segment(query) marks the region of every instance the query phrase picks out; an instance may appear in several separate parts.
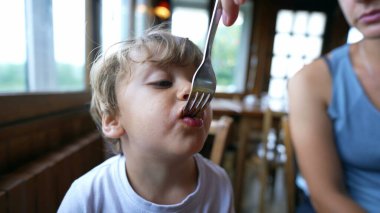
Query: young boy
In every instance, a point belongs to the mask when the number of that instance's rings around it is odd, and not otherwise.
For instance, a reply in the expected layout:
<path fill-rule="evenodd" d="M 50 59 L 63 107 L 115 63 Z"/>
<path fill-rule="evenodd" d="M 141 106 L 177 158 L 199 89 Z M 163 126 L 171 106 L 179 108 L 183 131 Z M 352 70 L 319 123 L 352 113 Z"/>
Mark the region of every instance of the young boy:
<path fill-rule="evenodd" d="M 140 38 L 130 40 L 119 44 L 118 50 L 98 58 L 91 69 L 92 100 L 91 111 L 94 119 L 105 137 L 119 150 L 119 154 L 107 160 L 75 181 L 65 196 L 57 212 L 234 212 L 232 187 L 228 176 L 224 170 L 198 154 L 203 146 L 208 133 L 212 117 L 211 109 L 209 108 L 193 117 L 184 114 L 183 110 L 190 92 L 192 77 L 202 58 L 200 50 L 188 39 L 176 37 L 161 28 L 153 28 Z"/>

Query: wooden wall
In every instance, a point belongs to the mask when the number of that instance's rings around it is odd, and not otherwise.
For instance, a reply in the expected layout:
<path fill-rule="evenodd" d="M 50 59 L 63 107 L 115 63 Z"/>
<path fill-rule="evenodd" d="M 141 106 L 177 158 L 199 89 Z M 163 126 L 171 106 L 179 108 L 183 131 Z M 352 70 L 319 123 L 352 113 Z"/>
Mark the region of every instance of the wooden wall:
<path fill-rule="evenodd" d="M 55 212 L 72 181 L 104 160 L 104 154 L 102 138 L 96 128 L 89 113 L 89 105 L 90 97 L 89 93 L 67 93 L 63 94 L 35 94 L 0 96 L 0 212 Z"/>

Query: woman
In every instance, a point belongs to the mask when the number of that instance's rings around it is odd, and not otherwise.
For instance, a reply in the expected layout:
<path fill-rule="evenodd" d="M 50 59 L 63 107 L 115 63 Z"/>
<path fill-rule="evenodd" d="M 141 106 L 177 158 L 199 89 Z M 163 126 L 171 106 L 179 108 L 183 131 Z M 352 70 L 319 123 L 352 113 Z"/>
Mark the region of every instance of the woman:
<path fill-rule="evenodd" d="M 363 40 L 355 44 L 338 47 L 323 58 L 317 60 L 306 66 L 289 81 L 289 109 L 291 130 L 298 162 L 301 172 L 307 183 L 310 198 L 314 209 L 319 212 L 378 212 L 380 208 L 380 0 L 339 0 L 340 6 L 349 24 L 359 30 L 364 36 Z"/>
<path fill-rule="evenodd" d="M 291 130 L 298 161 L 301 171 L 307 182 L 309 194 L 314 208 L 319 212 L 378 212 L 380 208 L 380 0 L 339 0 L 339 4 L 349 24 L 362 32 L 364 38 L 361 42 L 351 45 L 345 45 L 334 50 L 323 59 L 319 59 L 306 66 L 291 79 L 289 83 L 290 120 Z M 222 0 L 224 15 L 223 21 L 225 25 L 230 26 L 236 19 L 239 5 L 245 1 L 238 0 Z"/>

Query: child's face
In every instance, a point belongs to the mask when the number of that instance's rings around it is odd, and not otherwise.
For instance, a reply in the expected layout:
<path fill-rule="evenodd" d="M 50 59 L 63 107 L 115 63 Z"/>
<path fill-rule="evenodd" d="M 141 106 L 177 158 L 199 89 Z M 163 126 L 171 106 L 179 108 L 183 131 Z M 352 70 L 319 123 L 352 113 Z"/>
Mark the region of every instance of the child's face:
<path fill-rule="evenodd" d="M 203 146 L 211 123 L 212 115 L 210 107 L 198 115 L 195 119 L 183 117 L 182 112 L 187 100 L 191 87 L 192 77 L 196 68 L 192 66 L 185 67 L 173 66 L 162 68 L 149 63 L 134 65 L 131 77 L 127 76 L 119 82 L 116 89 L 119 110 L 119 114 L 115 119 L 124 131 L 121 137 L 124 152 L 144 153 L 154 154 L 167 157 L 191 155 L 199 151 Z"/>

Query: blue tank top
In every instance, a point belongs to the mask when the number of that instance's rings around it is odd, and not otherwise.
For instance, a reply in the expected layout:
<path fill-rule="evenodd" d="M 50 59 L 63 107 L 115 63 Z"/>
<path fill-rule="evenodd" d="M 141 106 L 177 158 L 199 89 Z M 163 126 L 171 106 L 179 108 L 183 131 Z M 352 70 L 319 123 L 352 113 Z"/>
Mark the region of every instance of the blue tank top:
<path fill-rule="evenodd" d="M 353 68 L 349 52 L 349 45 L 347 44 L 332 51 L 327 60 L 332 79 L 332 97 L 331 102 L 328 108 L 328 114 L 332 120 L 334 137 L 344 172 L 345 183 L 349 193 L 353 199 L 369 212 L 380 212 L 380 109 L 376 108 L 365 92 Z"/>

